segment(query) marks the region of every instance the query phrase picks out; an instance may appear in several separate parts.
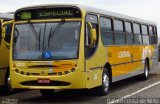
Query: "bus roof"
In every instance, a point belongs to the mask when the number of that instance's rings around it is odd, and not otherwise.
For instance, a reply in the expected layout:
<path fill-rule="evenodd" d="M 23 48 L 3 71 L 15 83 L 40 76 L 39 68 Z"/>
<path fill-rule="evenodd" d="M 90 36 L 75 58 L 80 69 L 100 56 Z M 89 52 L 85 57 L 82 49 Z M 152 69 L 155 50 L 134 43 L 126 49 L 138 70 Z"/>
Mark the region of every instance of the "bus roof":
<path fill-rule="evenodd" d="M 87 6 L 78 4 L 48 4 L 44 5 L 38 5 L 26 7 L 22 8 L 17 10 L 16 12 L 22 10 L 34 8 L 34 9 L 39 8 L 43 8 L 58 7 L 77 7 L 81 10 L 84 10 L 88 12 L 97 13 L 103 15 L 110 16 L 108 17 L 113 17 L 121 19 L 130 20 L 128 21 L 138 22 L 144 24 L 156 25 L 156 23 L 152 21 L 141 19 L 135 17 L 124 15 L 119 13 L 111 12 L 104 10 L 100 9 Z"/>
<path fill-rule="evenodd" d="M 14 18 L 14 14 L 12 13 L 0 13 L 0 19 L 10 20 Z"/>

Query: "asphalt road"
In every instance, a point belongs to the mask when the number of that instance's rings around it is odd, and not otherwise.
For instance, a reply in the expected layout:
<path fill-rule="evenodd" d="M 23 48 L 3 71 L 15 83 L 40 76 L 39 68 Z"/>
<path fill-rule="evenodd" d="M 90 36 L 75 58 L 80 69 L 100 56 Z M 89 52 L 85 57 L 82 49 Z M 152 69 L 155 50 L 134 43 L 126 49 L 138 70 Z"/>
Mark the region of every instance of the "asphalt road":
<path fill-rule="evenodd" d="M 111 86 L 111 90 L 109 94 L 106 96 L 98 96 L 94 94 L 94 90 L 72 90 L 56 91 L 54 96 L 47 98 L 42 97 L 39 91 L 37 90 L 26 90 L 15 92 L 14 94 L 10 95 L 6 95 L 2 93 L 0 93 L 0 104 L 2 103 L 3 104 L 64 104 L 62 103 L 69 104 L 106 104 L 108 103 L 113 104 L 120 103 L 125 104 L 123 103 L 130 104 L 128 103 L 137 104 L 147 104 L 145 103 L 152 104 L 160 104 L 160 65 L 155 67 L 151 72 L 148 80 L 140 80 L 140 77 L 138 76 L 120 81 L 115 83 Z"/>

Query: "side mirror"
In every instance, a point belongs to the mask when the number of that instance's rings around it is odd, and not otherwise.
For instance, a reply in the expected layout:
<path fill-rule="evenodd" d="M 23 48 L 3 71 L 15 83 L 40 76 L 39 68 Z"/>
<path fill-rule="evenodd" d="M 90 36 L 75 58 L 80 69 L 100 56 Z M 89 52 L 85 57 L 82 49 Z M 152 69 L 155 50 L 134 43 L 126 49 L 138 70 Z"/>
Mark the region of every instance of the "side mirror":
<path fill-rule="evenodd" d="M 90 30 L 92 35 L 92 40 L 95 41 L 97 40 L 96 29 L 92 29 Z"/>
<path fill-rule="evenodd" d="M 93 28 L 91 23 L 90 22 L 86 22 L 88 23 L 85 25 L 87 25 L 88 33 L 85 35 L 87 35 L 86 42 L 86 46 L 91 47 L 89 48 L 93 48 L 96 42 L 97 38 L 96 29 Z"/>

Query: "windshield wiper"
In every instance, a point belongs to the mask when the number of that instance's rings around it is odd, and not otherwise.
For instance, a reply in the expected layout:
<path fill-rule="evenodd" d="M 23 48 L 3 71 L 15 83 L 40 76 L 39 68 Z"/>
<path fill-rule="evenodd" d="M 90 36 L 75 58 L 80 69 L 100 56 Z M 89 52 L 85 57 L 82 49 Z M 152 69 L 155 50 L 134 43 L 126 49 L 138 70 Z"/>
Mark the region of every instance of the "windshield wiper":
<path fill-rule="evenodd" d="M 58 23 L 54 29 L 54 31 L 51 27 L 48 40 L 48 46 L 49 48 L 50 40 L 53 38 L 54 39 L 56 35 L 64 24 L 65 23 L 65 19 L 62 19 L 60 23 Z M 53 31 L 52 32 L 52 30 L 53 30 Z"/>
<path fill-rule="evenodd" d="M 13 45 L 15 46 L 17 42 L 19 35 L 19 31 L 16 27 L 15 30 L 17 33 L 17 35 L 14 35 L 14 37 L 13 41 L 14 41 Z"/>
<path fill-rule="evenodd" d="M 40 43 L 41 39 L 40 41 L 41 33 L 41 29 L 40 27 L 39 33 L 37 33 L 32 23 L 29 21 L 28 24 L 29 22 L 29 26 L 30 26 L 33 33 L 36 39 L 38 40 L 39 44 L 39 51 L 40 49 Z"/>
<path fill-rule="evenodd" d="M 32 23 L 29 21 L 28 24 L 29 22 L 29 26 L 30 26 L 33 33 L 36 39 L 39 40 L 39 35 L 36 31 Z M 41 30 L 41 29 L 40 28 L 40 30 Z"/>

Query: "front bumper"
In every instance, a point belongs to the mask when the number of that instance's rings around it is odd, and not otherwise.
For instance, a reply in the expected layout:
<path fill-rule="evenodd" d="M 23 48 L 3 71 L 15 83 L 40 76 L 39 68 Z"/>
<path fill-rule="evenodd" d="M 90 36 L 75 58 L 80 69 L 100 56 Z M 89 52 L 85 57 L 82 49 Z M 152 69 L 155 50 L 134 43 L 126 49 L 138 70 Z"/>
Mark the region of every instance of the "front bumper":
<path fill-rule="evenodd" d="M 77 71 L 70 73 L 69 73 L 65 75 L 48 75 L 44 76 L 40 75 L 25 75 L 12 70 L 11 73 L 11 82 L 12 88 L 21 89 L 79 89 L 84 88 L 86 87 L 85 82 L 86 84 L 85 79 L 86 79 L 85 76 L 85 72 Z M 50 79 L 50 83 L 46 84 L 40 84 L 38 83 L 38 79 Z"/>

